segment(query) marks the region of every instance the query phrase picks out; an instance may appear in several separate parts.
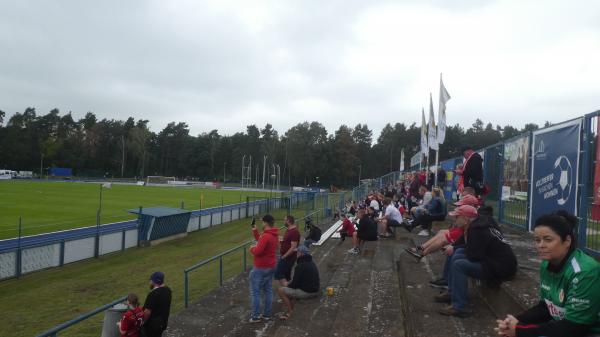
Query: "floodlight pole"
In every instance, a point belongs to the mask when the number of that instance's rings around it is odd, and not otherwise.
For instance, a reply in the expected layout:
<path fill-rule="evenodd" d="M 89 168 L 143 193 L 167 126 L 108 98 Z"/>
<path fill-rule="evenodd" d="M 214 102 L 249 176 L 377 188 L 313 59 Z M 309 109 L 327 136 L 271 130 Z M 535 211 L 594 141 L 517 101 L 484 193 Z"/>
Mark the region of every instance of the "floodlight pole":
<path fill-rule="evenodd" d="M 262 186 L 263 191 L 265 188 L 265 177 L 266 163 L 267 155 L 264 155 L 263 158 L 263 169 Z"/>
<path fill-rule="evenodd" d="M 242 162 L 242 168 L 241 185 L 242 190 L 244 186 L 244 179 L 245 173 L 244 175 L 245 165 L 245 159 L 246 155 L 243 155 Z"/>
<path fill-rule="evenodd" d="M 362 165 L 359 165 L 359 171 L 358 180 L 358 184 L 360 187 L 361 181 Z"/>

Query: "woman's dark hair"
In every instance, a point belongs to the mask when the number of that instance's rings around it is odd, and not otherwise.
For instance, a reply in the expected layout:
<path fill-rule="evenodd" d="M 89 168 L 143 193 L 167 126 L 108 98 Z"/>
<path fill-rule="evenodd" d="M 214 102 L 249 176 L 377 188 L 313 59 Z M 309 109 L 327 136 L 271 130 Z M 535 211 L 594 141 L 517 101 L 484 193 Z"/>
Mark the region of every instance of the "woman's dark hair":
<path fill-rule="evenodd" d="M 567 236 L 571 236 L 571 247 L 576 247 L 576 237 L 575 232 L 578 220 L 575 216 L 564 210 L 560 210 L 550 214 L 542 215 L 536 220 L 534 228 L 540 226 L 544 226 L 552 229 L 555 233 L 561 237 L 562 241 L 566 240 Z"/>
<path fill-rule="evenodd" d="M 270 225 L 268 226 L 273 226 L 275 222 L 275 220 L 273 216 L 269 214 L 265 214 L 267 215 L 263 216 L 262 221 L 267 223 Z"/>

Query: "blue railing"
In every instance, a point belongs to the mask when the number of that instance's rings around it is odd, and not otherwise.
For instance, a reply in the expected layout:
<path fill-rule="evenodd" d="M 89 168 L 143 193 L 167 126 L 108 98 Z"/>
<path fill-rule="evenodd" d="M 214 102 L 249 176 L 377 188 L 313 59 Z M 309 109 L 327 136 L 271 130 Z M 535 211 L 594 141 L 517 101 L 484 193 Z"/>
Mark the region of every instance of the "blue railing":
<path fill-rule="evenodd" d="M 87 319 L 96 315 L 109 309 L 117 304 L 122 303 L 127 299 L 127 296 L 124 296 L 110 303 L 97 308 L 87 313 L 81 315 L 67 322 L 61 324 L 36 336 L 39 337 L 54 337 L 58 336 L 58 333 L 75 325 Z"/>
<path fill-rule="evenodd" d="M 186 309 L 189 304 L 189 274 L 194 271 L 214 261 L 219 260 L 219 286 L 222 286 L 224 278 L 223 273 L 224 268 L 223 263 L 223 258 L 228 255 L 243 249 L 242 266 L 242 273 L 247 270 L 247 247 L 253 243 L 253 239 L 240 245 L 214 256 L 204 260 L 194 265 L 184 269 L 184 305 Z M 315 216 L 315 223 L 319 223 L 319 214 L 325 210 L 320 209 L 306 215 L 299 221 L 303 221 L 308 218 Z"/>

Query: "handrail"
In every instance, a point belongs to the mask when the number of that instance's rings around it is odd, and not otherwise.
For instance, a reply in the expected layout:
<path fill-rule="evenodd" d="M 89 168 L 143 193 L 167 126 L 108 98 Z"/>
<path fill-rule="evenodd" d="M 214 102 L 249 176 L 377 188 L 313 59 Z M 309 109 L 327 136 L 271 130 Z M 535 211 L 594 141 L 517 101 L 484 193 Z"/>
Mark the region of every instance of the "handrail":
<path fill-rule="evenodd" d="M 247 270 L 247 251 L 246 247 L 250 245 L 254 240 L 250 240 L 235 247 L 229 249 L 219 254 L 199 262 L 185 269 L 184 270 L 184 307 L 187 308 L 189 304 L 189 273 L 209 263 L 214 261 L 219 260 L 219 286 L 222 286 L 223 282 L 223 257 L 241 249 L 243 249 L 242 273 Z M 311 216 L 316 214 L 318 218 L 318 212 L 324 211 L 320 209 L 305 215 L 302 219 L 303 220 Z"/>
<path fill-rule="evenodd" d="M 103 312 L 117 304 L 124 302 L 127 298 L 127 296 L 124 296 L 108 304 L 102 306 L 91 311 L 81 315 L 73 319 L 59 325 L 36 336 L 37 337 L 56 337 L 57 333 L 70 327 L 99 313 Z"/>

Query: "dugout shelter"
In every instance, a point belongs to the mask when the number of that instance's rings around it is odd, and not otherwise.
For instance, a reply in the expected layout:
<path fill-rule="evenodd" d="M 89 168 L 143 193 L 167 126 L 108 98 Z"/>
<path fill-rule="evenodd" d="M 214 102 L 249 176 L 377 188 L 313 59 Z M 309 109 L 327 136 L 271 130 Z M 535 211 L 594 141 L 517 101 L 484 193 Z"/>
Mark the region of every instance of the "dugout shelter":
<path fill-rule="evenodd" d="M 190 220 L 191 212 L 183 209 L 173 208 L 160 206 L 155 207 L 132 209 L 127 211 L 138 216 L 138 230 L 139 240 L 141 245 L 147 245 L 154 241 L 158 243 L 164 239 L 178 237 L 187 233 L 187 228 Z"/>

